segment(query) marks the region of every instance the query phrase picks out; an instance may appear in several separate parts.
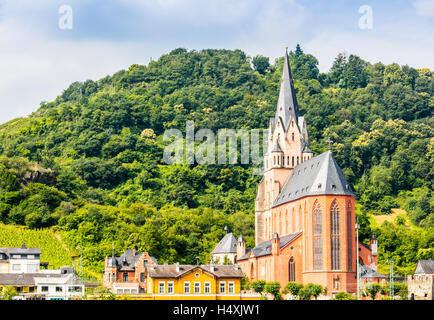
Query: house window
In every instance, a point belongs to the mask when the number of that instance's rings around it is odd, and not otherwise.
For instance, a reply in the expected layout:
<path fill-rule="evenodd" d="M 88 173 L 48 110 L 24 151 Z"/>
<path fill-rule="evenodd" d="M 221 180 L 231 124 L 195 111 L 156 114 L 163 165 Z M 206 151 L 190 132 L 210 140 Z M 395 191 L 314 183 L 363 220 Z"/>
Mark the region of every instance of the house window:
<path fill-rule="evenodd" d="M 15 265 L 12 265 L 12 270 L 15 271 L 21 271 L 21 265 L 17 264 L 13 264 Z"/>
<path fill-rule="evenodd" d="M 314 205 L 314 269 L 317 270 L 321 270 L 322 268 L 322 218 L 321 209 L 319 204 L 317 200 Z"/>
<path fill-rule="evenodd" d="M 164 294 L 165 292 L 165 282 L 159 282 L 159 294 Z"/>
<path fill-rule="evenodd" d="M 234 282 L 229 282 L 228 285 L 228 293 L 234 293 Z"/>
<path fill-rule="evenodd" d="M 58 286 L 56 286 L 56 292 L 63 292 L 63 288 Z"/>
<path fill-rule="evenodd" d="M 292 156 L 292 167 L 294 167 L 294 156 Z"/>
<path fill-rule="evenodd" d="M 142 273 L 140 273 L 140 282 L 144 282 L 145 280 L 145 275 L 142 271 Z"/>
<path fill-rule="evenodd" d="M 185 281 L 184 284 L 184 294 L 189 294 L 190 292 L 190 283 L 189 281 Z"/>
<path fill-rule="evenodd" d="M 41 289 L 42 292 L 48 292 L 48 286 L 42 286 Z"/>
<path fill-rule="evenodd" d="M 148 260 L 144 260 L 143 262 L 143 266 L 146 267 L 147 267 L 148 263 Z"/>
<path fill-rule="evenodd" d="M 128 273 L 124 272 L 126 273 L 123 273 L 123 282 L 128 282 Z"/>
<path fill-rule="evenodd" d="M 169 294 L 173 294 L 174 292 L 174 283 L 172 282 L 168 282 L 167 289 L 167 293 Z"/>
<path fill-rule="evenodd" d="M 219 289 L 219 293 L 225 293 L 226 291 L 226 282 L 220 282 Z"/>
<path fill-rule="evenodd" d="M 20 259 L 22 257 L 18 254 L 14 254 L 13 256 L 12 254 L 12 258 L 16 259 Z"/>
<path fill-rule="evenodd" d="M 211 283 L 209 282 L 205 282 L 204 285 L 204 292 L 205 294 L 209 294 L 211 291 Z"/>
<path fill-rule="evenodd" d="M 340 237 L 339 212 L 339 208 L 336 201 L 332 202 L 331 211 L 331 244 L 332 266 L 332 270 L 339 270 L 340 268 Z"/>
<path fill-rule="evenodd" d="M 33 287 L 29 287 L 29 292 L 32 293 L 36 290 L 33 290 L 36 288 Z"/>
<path fill-rule="evenodd" d="M 36 257 L 33 255 L 27 255 L 27 259 L 33 259 Z"/>
<path fill-rule="evenodd" d="M 194 285 L 194 292 L 195 294 L 199 294 L 201 290 L 200 289 L 200 282 L 195 282 Z"/>
<path fill-rule="evenodd" d="M 294 141 L 295 140 L 294 133 L 292 133 L 292 141 Z"/>

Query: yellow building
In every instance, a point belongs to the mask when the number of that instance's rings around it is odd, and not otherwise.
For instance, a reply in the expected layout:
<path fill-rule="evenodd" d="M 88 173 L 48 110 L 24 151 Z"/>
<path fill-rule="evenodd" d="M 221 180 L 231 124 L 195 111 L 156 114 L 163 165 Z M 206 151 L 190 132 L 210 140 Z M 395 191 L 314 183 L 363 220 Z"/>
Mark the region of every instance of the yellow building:
<path fill-rule="evenodd" d="M 148 293 L 151 293 L 155 300 L 254 300 L 260 298 L 256 295 L 241 294 L 241 280 L 244 276 L 239 266 L 235 265 L 177 265 L 160 265 L 150 266 L 148 272 Z"/>

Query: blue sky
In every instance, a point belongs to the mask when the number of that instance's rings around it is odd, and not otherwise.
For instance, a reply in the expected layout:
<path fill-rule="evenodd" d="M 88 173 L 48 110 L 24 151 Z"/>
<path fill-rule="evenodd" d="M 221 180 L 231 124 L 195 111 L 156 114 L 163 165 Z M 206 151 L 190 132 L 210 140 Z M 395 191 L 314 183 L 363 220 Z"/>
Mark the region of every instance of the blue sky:
<path fill-rule="evenodd" d="M 177 47 L 192 49 L 215 48 L 241 49 L 251 56 L 262 54 L 274 59 L 283 54 L 285 45 L 292 49 L 299 42 L 305 51 L 313 54 L 319 59 L 321 72 L 328 70 L 339 52 L 354 53 L 373 63 L 377 62 L 407 64 L 416 68 L 427 67 L 434 69 L 434 0 L 235 0 L 49 0 L 0 0 L 0 123 L 21 116 L 26 116 L 37 109 L 41 101 L 51 101 L 74 81 L 95 80 L 129 66 L 134 63 L 144 64 Z M 73 11 L 73 29 L 64 31 L 57 26 L 61 16 L 58 12 L 61 5 L 69 5 Z M 373 15 L 373 29 L 359 29 L 359 8 L 363 5 L 371 6 Z"/>

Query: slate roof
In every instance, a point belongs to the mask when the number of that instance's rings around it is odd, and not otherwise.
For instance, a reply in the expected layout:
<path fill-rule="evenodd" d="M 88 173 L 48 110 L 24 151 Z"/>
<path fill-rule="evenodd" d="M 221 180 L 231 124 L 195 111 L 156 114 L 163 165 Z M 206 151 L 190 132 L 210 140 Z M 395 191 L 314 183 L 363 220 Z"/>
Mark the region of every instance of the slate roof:
<path fill-rule="evenodd" d="M 224 253 L 236 253 L 236 245 L 237 241 L 233 233 L 227 233 L 220 241 L 216 246 L 211 253 L 211 254 Z"/>
<path fill-rule="evenodd" d="M 417 274 L 434 274 L 434 260 L 430 259 L 428 260 L 420 260 L 419 259 L 418 264 L 414 273 Z"/>
<path fill-rule="evenodd" d="M 272 254 L 271 253 L 271 249 L 272 245 L 271 240 L 268 240 L 261 243 L 257 246 L 251 249 L 246 250 L 246 254 L 236 260 L 245 260 L 249 258 L 250 256 L 250 252 L 253 251 L 253 255 L 254 257 L 258 257 L 268 255 Z M 280 237 L 280 249 L 282 249 L 297 238 L 298 236 L 302 234 L 302 232 L 297 232 L 291 234 L 285 235 Z"/>
<path fill-rule="evenodd" d="M 155 266 L 151 266 L 148 270 L 148 275 L 153 278 L 178 278 L 188 273 L 199 269 L 218 278 L 241 278 L 244 276 L 240 267 L 235 265 L 177 265 L 159 265 Z M 179 271 L 177 271 L 177 267 L 179 267 Z M 211 269 L 214 268 L 214 270 Z"/>
<path fill-rule="evenodd" d="M 39 248 L 28 248 L 23 244 L 22 246 L 18 248 L 16 247 L 0 247 L 0 252 L 10 255 L 11 254 L 41 254 L 41 249 Z"/>
<path fill-rule="evenodd" d="M 134 249 L 128 249 L 119 257 L 110 257 L 108 263 L 109 266 L 113 266 L 120 267 L 119 270 L 122 271 L 134 271 L 135 269 L 135 265 L 136 263 L 142 255 L 144 253 L 141 253 L 137 251 L 136 250 L 134 255 Z M 157 264 L 157 260 L 153 257 L 151 257 L 152 261 L 156 264 Z"/>
<path fill-rule="evenodd" d="M 313 152 L 310 148 L 308 143 L 307 142 L 304 144 L 303 151 L 301 152 L 306 153 L 313 153 Z"/>
<path fill-rule="evenodd" d="M 273 149 L 271 152 L 282 152 L 280 145 L 277 138 L 276 140 L 275 138 L 275 141 Z"/>
<path fill-rule="evenodd" d="M 285 131 L 288 128 L 291 118 L 293 118 L 298 127 L 298 104 L 296 98 L 295 91 L 293 83 L 287 49 L 284 57 L 283 71 L 281 81 L 280 91 L 277 106 L 275 119 L 281 118 L 283 122 Z"/>
<path fill-rule="evenodd" d="M 360 272 L 361 278 L 386 278 L 386 276 L 377 272 L 371 268 L 365 265 L 360 265 Z"/>
<path fill-rule="evenodd" d="M 14 285 L 18 286 L 35 285 L 35 278 L 41 281 L 51 282 L 43 279 L 51 279 L 51 281 L 54 279 L 69 279 L 74 275 L 70 274 L 54 274 L 32 273 L 0 273 L 0 285 Z"/>
<path fill-rule="evenodd" d="M 300 164 L 293 169 L 291 174 L 288 178 L 279 194 L 273 204 L 273 207 L 307 196 L 320 195 L 346 195 L 355 196 L 351 189 L 340 168 L 336 162 L 330 150 Z"/>

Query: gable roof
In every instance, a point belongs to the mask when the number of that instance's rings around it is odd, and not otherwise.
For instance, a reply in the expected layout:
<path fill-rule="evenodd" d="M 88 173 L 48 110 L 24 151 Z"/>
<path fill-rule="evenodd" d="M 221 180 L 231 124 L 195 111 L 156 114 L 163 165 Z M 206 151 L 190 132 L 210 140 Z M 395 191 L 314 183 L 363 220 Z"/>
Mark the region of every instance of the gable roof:
<path fill-rule="evenodd" d="M 194 271 L 199 269 L 215 277 L 220 278 L 240 278 L 244 276 L 239 266 L 233 265 L 159 265 L 150 267 L 148 271 L 148 275 L 152 278 L 177 278 L 181 277 L 186 274 Z"/>
<path fill-rule="evenodd" d="M 252 253 L 253 257 L 258 257 L 268 255 L 270 255 L 272 246 L 271 240 L 268 240 L 261 243 L 257 246 L 251 249 L 247 250 L 246 251 L 245 255 L 244 255 L 236 260 L 244 260 L 249 258 L 251 253 Z M 302 234 L 302 232 L 298 232 L 286 235 L 280 237 L 280 249 L 282 249 L 292 242 Z"/>
<path fill-rule="evenodd" d="M 434 260 L 430 259 L 428 260 L 419 260 L 416 268 L 414 274 L 434 274 Z"/>
<path fill-rule="evenodd" d="M 225 253 L 236 253 L 236 244 L 237 242 L 235 236 L 231 233 L 227 233 L 220 241 L 210 254 Z"/>
<path fill-rule="evenodd" d="M 336 162 L 330 150 L 300 164 L 293 169 L 291 174 L 288 178 L 272 206 L 273 207 L 307 196 L 318 195 L 344 195 L 355 196 L 351 189 L 340 168 Z"/>

